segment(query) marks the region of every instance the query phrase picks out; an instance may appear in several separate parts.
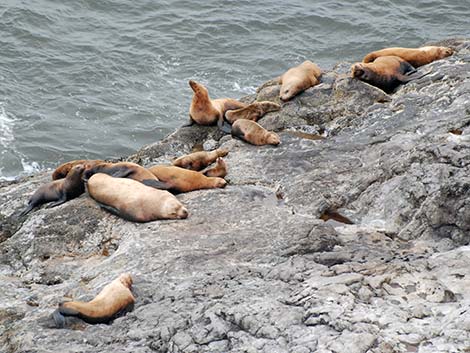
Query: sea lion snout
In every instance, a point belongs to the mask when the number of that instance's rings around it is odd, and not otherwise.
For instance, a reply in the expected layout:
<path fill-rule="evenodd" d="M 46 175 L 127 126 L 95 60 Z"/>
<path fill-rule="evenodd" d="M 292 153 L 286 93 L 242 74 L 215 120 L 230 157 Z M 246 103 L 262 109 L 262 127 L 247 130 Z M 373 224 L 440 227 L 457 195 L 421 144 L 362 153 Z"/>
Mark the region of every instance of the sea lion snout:
<path fill-rule="evenodd" d="M 189 213 L 188 213 L 187 209 L 183 206 L 181 207 L 177 210 L 177 218 L 181 219 L 185 219 L 187 218 Z"/>
<path fill-rule="evenodd" d="M 359 77 L 363 77 L 365 73 L 363 66 L 360 64 L 353 64 L 351 68 L 351 77 L 354 78 Z"/>
<path fill-rule="evenodd" d="M 125 273 L 120 275 L 119 279 L 123 285 L 129 288 L 132 286 L 133 282 L 132 278 L 130 274 L 131 273 Z"/>

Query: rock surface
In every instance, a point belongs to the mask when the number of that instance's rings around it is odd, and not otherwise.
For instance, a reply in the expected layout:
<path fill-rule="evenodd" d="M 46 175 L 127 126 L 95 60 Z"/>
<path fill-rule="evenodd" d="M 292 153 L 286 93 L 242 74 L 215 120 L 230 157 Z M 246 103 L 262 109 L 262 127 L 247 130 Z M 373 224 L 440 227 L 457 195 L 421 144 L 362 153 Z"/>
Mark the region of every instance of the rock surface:
<path fill-rule="evenodd" d="M 392 96 L 347 76 L 351 62 L 339 65 L 324 75 L 322 84 L 310 89 L 259 121 L 264 127 L 278 131 L 283 142 L 278 146 L 255 147 L 221 134 L 216 128 L 193 126 L 180 129 L 162 141 L 146 147 L 128 159 L 147 166 L 168 161 L 195 148 L 222 146 L 231 149 L 227 159 L 229 185 L 224 189 L 197 191 L 177 196 L 191 213 L 187 220 L 133 224 L 104 212 L 86 195 L 55 208 L 41 208 L 22 220 L 15 217 L 35 189 L 50 178 L 50 172 L 0 186 L 0 352 L 293 352 L 297 353 L 320 352 L 374 353 L 401 352 L 464 352 L 470 349 L 470 73 L 470 40 L 449 40 L 445 43 L 456 48 L 456 55 L 427 65 L 433 73 L 399 88 Z M 66 330 L 49 328 L 49 315 L 64 298 L 89 300 L 122 272 L 132 272 L 136 302 L 134 310 L 109 325 L 88 325 L 78 320 Z M 279 86 L 267 86 L 246 100 L 277 100 Z"/>

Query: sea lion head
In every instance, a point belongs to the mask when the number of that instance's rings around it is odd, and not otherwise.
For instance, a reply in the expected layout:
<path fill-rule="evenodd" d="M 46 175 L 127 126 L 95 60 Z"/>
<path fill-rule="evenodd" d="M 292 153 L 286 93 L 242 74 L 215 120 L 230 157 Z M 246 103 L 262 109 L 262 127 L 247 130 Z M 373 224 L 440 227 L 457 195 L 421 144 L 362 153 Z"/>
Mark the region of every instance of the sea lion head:
<path fill-rule="evenodd" d="M 83 174 L 82 173 L 85 169 L 85 165 L 83 164 L 79 164 L 72 167 L 72 168 L 70 172 L 69 173 L 71 172 L 79 174 Z"/>
<path fill-rule="evenodd" d="M 188 213 L 187 209 L 175 198 L 173 197 L 166 200 L 165 201 L 163 207 L 163 212 L 166 218 L 171 219 L 184 219 L 188 217 Z"/>
<path fill-rule="evenodd" d="M 280 97 L 281 101 L 286 102 L 296 95 L 298 93 L 298 89 L 291 84 L 284 84 L 281 86 Z"/>
<path fill-rule="evenodd" d="M 353 78 L 357 78 L 363 80 L 368 80 L 369 76 L 369 74 L 368 76 L 369 71 L 364 65 L 360 63 L 356 63 L 351 66 L 351 77 Z"/>
<path fill-rule="evenodd" d="M 278 145 L 280 144 L 280 140 L 279 136 L 275 133 L 271 132 L 267 138 L 267 143 L 273 145 Z"/>
<path fill-rule="evenodd" d="M 454 52 L 455 51 L 451 48 L 447 47 L 440 47 L 440 57 L 443 58 L 447 57 L 453 54 Z"/>
<path fill-rule="evenodd" d="M 120 282 L 126 287 L 130 289 L 133 283 L 132 277 L 131 277 L 130 273 L 123 273 L 125 274 L 121 274 L 119 277 Z"/>
<path fill-rule="evenodd" d="M 203 94 L 208 95 L 208 91 L 206 87 L 199 83 L 193 80 L 189 80 L 189 84 L 195 94 Z"/>

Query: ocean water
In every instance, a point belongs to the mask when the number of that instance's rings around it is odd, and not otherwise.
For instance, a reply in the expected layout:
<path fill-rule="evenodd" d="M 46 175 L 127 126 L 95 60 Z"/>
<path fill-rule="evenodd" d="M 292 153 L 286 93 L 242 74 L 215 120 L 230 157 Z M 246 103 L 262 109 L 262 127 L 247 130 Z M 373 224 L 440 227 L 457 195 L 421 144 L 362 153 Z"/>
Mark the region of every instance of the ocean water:
<path fill-rule="evenodd" d="M 388 46 L 418 46 L 427 41 L 470 36 L 470 2 L 461 0 L 387 1 L 383 0 L 365 1 L 300 0 L 286 1 L 266 0 L 262 2 L 239 0 L 174 1 L 82 0 L 1 0 L 0 9 L 0 178 L 7 179 L 53 167 L 65 161 L 82 158 L 109 158 L 129 155 L 144 145 L 157 141 L 188 120 L 188 110 L 192 95 L 188 80 L 193 79 L 206 84 L 212 97 L 240 97 L 254 92 L 258 85 L 306 59 L 314 61 L 326 70 L 340 61 L 359 61 L 367 52 Z"/>

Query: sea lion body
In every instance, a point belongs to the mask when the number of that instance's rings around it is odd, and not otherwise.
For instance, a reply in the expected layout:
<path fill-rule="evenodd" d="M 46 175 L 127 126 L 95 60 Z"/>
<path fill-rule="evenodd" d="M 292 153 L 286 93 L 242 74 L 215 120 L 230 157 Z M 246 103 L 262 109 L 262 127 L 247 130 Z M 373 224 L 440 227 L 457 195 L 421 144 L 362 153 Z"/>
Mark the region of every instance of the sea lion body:
<path fill-rule="evenodd" d="M 230 110 L 225 113 L 225 117 L 228 122 L 232 124 L 239 119 L 246 119 L 256 121 L 267 113 L 277 111 L 281 109 L 279 104 L 268 101 L 262 101 L 260 102 L 254 102 L 243 108 L 232 110 Z"/>
<path fill-rule="evenodd" d="M 227 183 L 223 178 L 215 177 L 208 177 L 199 172 L 190 170 L 175 166 L 168 166 L 158 165 L 150 168 L 149 169 L 158 179 L 168 184 L 170 190 L 174 190 L 180 192 L 188 192 L 201 189 L 221 188 L 225 187 Z"/>
<path fill-rule="evenodd" d="M 116 178 L 102 173 L 98 173 L 91 176 L 87 183 L 88 194 L 103 207 L 112 213 L 130 221 L 137 222 L 147 222 L 162 219 L 179 219 L 186 218 L 188 214 L 187 210 L 169 191 L 160 190 L 147 186 L 135 180 L 124 178 Z"/>
<path fill-rule="evenodd" d="M 160 182 L 156 177 L 145 168 L 135 163 L 127 162 L 109 163 L 104 162 L 86 165 L 83 179 L 88 180 L 93 175 L 97 173 L 103 173 L 116 178 L 126 178 L 135 180 L 152 187 L 160 189 L 166 189 L 165 184 Z"/>
<path fill-rule="evenodd" d="M 240 119 L 235 122 L 232 126 L 231 134 L 251 144 L 256 145 L 267 145 L 265 144 L 277 145 L 280 143 L 280 139 L 278 135 L 265 129 L 254 121 L 244 119 Z"/>
<path fill-rule="evenodd" d="M 204 151 L 196 152 L 180 157 L 173 161 L 172 165 L 196 171 L 200 171 L 211 164 L 219 157 L 223 157 L 228 154 L 228 150 L 222 149 L 218 149 L 211 151 Z"/>
<path fill-rule="evenodd" d="M 65 320 L 62 316 L 76 316 L 89 323 L 107 323 L 115 318 L 117 314 L 132 305 L 136 301 L 130 289 L 132 284 L 132 279 L 130 274 L 122 274 L 116 279 L 104 287 L 98 295 L 92 300 L 88 302 L 84 302 L 74 301 L 61 303 L 58 308 L 53 317 L 58 327 L 63 327 Z"/>
<path fill-rule="evenodd" d="M 91 166 L 100 163 L 104 163 L 104 161 L 102 160 L 74 160 L 65 163 L 61 165 L 55 169 L 52 175 L 52 180 L 56 180 L 60 179 L 65 178 L 68 173 L 73 166 L 80 164 L 85 164 Z"/>
<path fill-rule="evenodd" d="M 28 206 L 19 216 L 23 216 L 30 212 L 34 208 L 46 203 L 53 202 L 49 207 L 54 207 L 66 202 L 79 196 L 84 192 L 84 184 L 81 178 L 84 170 L 84 166 L 80 164 L 72 167 L 64 179 L 55 180 L 39 187 L 31 197 L 28 202 Z"/>
<path fill-rule="evenodd" d="M 285 102 L 307 89 L 320 83 L 321 73 L 322 75 L 321 69 L 315 64 L 308 60 L 306 60 L 301 64 L 286 71 L 280 78 L 281 87 L 280 92 L 280 99 Z"/>
<path fill-rule="evenodd" d="M 230 98 L 210 99 L 207 88 L 201 84 L 190 79 L 189 83 L 194 93 L 190 107 L 189 113 L 191 120 L 201 125 L 214 125 L 219 119 L 223 119 L 226 111 L 242 108 L 246 106 L 246 104 Z"/>
<path fill-rule="evenodd" d="M 215 166 L 210 166 L 200 172 L 202 173 L 208 177 L 217 177 L 224 178 L 227 174 L 227 167 L 225 161 L 220 157 L 218 158 L 217 158 Z"/>
<path fill-rule="evenodd" d="M 393 92 L 395 88 L 399 85 L 421 77 L 428 73 L 423 74 L 417 73 L 415 68 L 411 64 L 397 56 L 382 56 L 377 58 L 374 62 L 368 63 L 356 63 L 351 66 L 351 74 L 353 78 L 357 78 L 381 89 L 388 93 Z"/>
<path fill-rule="evenodd" d="M 430 63 L 436 60 L 440 60 L 453 54 L 453 50 L 447 47 L 431 46 L 425 46 L 427 47 L 415 48 L 405 48 L 397 47 L 387 48 L 373 52 L 369 53 L 364 57 L 363 62 L 366 63 L 374 62 L 377 58 L 385 56 L 397 56 L 401 58 L 409 63 L 414 67 L 419 67 Z"/>

